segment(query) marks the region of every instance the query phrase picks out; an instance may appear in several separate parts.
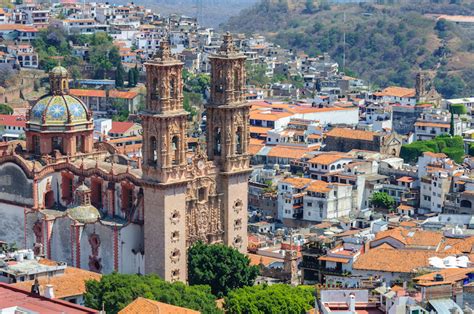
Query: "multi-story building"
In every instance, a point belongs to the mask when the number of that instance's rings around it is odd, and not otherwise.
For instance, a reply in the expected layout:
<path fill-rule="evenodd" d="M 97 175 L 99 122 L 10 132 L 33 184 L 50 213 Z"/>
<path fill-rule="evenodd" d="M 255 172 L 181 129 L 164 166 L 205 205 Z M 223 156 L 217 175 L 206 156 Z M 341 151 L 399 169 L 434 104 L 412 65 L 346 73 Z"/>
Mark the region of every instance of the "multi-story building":
<path fill-rule="evenodd" d="M 288 177 L 278 182 L 278 218 L 282 220 L 285 219 L 294 219 L 319 222 L 325 220 L 346 217 L 350 214 L 352 207 L 352 186 L 348 184 L 334 183 L 330 183 L 319 180 L 314 180 L 306 178 Z"/>
<path fill-rule="evenodd" d="M 416 140 L 431 140 L 437 136 L 450 133 L 451 123 L 451 118 L 449 112 L 437 109 L 430 112 L 425 112 L 421 114 L 420 118 L 418 118 L 415 124 L 415 136 Z M 462 120 L 456 117 L 454 120 L 454 135 L 461 135 L 463 130 L 463 124 Z"/>

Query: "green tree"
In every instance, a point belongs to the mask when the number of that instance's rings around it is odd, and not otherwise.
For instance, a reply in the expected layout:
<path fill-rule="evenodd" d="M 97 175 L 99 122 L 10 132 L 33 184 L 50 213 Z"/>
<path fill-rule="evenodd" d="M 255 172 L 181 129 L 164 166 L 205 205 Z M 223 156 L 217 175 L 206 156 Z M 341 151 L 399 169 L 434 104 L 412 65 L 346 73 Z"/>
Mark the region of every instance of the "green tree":
<path fill-rule="evenodd" d="M 392 209 L 395 204 L 395 201 L 393 197 L 388 194 L 384 192 L 377 192 L 373 193 L 370 200 L 372 205 L 376 207 L 381 208 Z"/>
<path fill-rule="evenodd" d="M 236 314 L 265 313 L 279 313 L 304 314 L 310 309 L 314 307 L 314 302 L 315 298 L 314 293 L 315 291 L 313 287 L 303 286 L 294 287 L 286 284 L 277 284 L 273 285 L 258 285 L 250 287 L 245 287 L 231 291 L 225 299 L 225 310 L 230 313 Z"/>
<path fill-rule="evenodd" d="M 13 114 L 14 110 L 9 105 L 5 104 L 0 104 L 0 114 L 11 115 Z"/>
<path fill-rule="evenodd" d="M 209 245 L 197 241 L 188 251 L 188 280 L 191 285 L 202 284 L 209 285 L 213 294 L 219 297 L 227 295 L 230 290 L 245 286 L 249 286 L 253 285 L 259 271 L 257 266 L 250 266 L 250 262 L 249 258 L 235 249 L 221 244 Z"/>
<path fill-rule="evenodd" d="M 451 136 L 454 136 L 455 135 L 454 124 L 454 115 L 455 113 L 458 117 L 458 119 L 460 115 L 468 113 L 466 107 L 462 104 L 454 104 L 450 106 L 450 112 L 451 116 L 450 123 L 450 132 Z"/>
<path fill-rule="evenodd" d="M 135 87 L 136 85 L 135 75 L 135 71 L 132 69 L 131 68 L 128 72 L 128 87 Z"/>
<path fill-rule="evenodd" d="M 122 63 L 119 63 L 116 69 L 115 78 L 115 83 L 116 87 L 121 88 L 125 87 L 124 86 L 124 77 L 125 71 L 122 65 Z"/>
<path fill-rule="evenodd" d="M 115 273 L 102 276 L 100 281 L 86 281 L 85 306 L 100 310 L 103 304 L 107 313 L 116 313 L 125 307 L 137 298 L 142 297 L 174 305 L 188 308 L 200 311 L 203 313 L 220 313 L 215 304 L 215 297 L 211 294 L 209 286 L 188 286 L 180 282 L 170 283 L 163 280 L 154 274 L 145 276 L 120 274 Z"/>
<path fill-rule="evenodd" d="M 266 74 L 266 65 L 262 64 L 254 65 L 247 64 L 247 83 L 251 85 L 262 86 L 264 86 L 270 83 L 270 79 L 269 78 Z"/>

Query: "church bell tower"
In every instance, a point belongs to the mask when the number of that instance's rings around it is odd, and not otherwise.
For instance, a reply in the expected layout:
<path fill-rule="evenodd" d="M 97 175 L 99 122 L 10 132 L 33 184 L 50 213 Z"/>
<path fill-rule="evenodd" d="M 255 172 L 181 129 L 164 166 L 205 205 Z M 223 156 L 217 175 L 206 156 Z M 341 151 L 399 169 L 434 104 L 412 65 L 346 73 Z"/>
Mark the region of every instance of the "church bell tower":
<path fill-rule="evenodd" d="M 186 174 L 186 152 L 187 146 L 186 133 L 187 113 L 183 108 L 183 86 L 182 75 L 183 63 L 173 58 L 170 51 L 169 42 L 163 40 L 157 57 L 145 64 L 147 77 L 147 85 L 146 108 L 141 114 L 143 130 L 143 169 L 145 213 L 144 221 L 145 251 L 145 273 L 156 273 L 162 278 L 169 281 L 186 281 L 186 187 L 187 183 Z"/>
<path fill-rule="evenodd" d="M 247 247 L 247 208 L 248 178 L 250 171 L 250 157 L 248 152 L 249 136 L 249 105 L 245 100 L 244 92 L 245 84 L 245 63 L 246 57 L 235 48 L 231 34 L 227 33 L 224 36 L 222 45 L 217 53 L 210 57 L 211 67 L 211 96 L 210 101 L 206 108 L 207 114 L 207 150 L 209 159 L 214 161 L 220 171 L 218 187 L 223 196 L 224 238 L 224 243 L 245 252 Z"/>

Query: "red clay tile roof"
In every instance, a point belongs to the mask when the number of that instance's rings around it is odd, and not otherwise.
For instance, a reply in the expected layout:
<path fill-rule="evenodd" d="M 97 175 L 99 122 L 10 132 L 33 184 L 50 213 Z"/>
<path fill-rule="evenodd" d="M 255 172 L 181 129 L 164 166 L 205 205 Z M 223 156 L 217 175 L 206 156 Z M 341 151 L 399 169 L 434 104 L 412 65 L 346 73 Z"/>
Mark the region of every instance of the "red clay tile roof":
<path fill-rule="evenodd" d="M 2 308 L 8 308 L 18 306 L 39 313 L 63 313 L 74 314 L 95 313 L 99 313 L 99 311 L 74 304 L 66 301 L 55 299 L 51 299 L 43 297 L 34 297 L 30 295 L 31 287 L 27 290 L 21 289 L 4 283 L 0 283 L 0 304 Z"/>
<path fill-rule="evenodd" d="M 354 262 L 353 269 L 358 270 L 367 270 L 388 272 L 395 273 L 414 273 L 420 268 L 429 266 L 429 258 L 436 256 L 442 258 L 448 255 L 429 250 L 412 250 L 400 249 L 402 250 L 378 248 L 380 249 L 372 249 L 363 254 L 360 255 L 358 259 Z"/>
<path fill-rule="evenodd" d="M 122 310 L 117 313 L 122 314 L 141 314 L 145 313 L 150 314 L 197 314 L 201 312 L 197 311 L 160 302 L 140 297 L 134 301 Z"/>
<path fill-rule="evenodd" d="M 376 132 L 367 131 L 350 129 L 348 128 L 334 128 L 325 135 L 328 137 L 337 137 L 353 139 L 369 141 L 373 141 L 374 137 L 376 134 Z"/>
<path fill-rule="evenodd" d="M 321 154 L 308 161 L 313 164 L 317 164 L 328 165 L 345 158 L 349 158 L 341 154 Z"/>
<path fill-rule="evenodd" d="M 135 125 L 135 123 L 131 122 L 123 122 L 113 121 L 112 124 L 112 129 L 108 132 L 110 133 L 119 134 L 123 134 Z"/>
<path fill-rule="evenodd" d="M 69 92 L 72 95 L 78 97 L 94 97 L 105 98 L 107 93 L 103 90 L 87 89 L 70 89 Z M 124 91 L 110 90 L 109 95 L 109 97 L 113 98 L 128 99 L 132 99 L 138 96 L 138 93 L 133 91 Z"/>
<path fill-rule="evenodd" d="M 40 287 L 44 287 L 47 283 L 53 285 L 55 297 L 61 299 L 69 297 L 77 296 L 82 295 L 86 292 L 85 281 L 90 280 L 99 280 L 103 275 L 89 271 L 77 268 L 71 267 L 67 267 L 63 275 L 57 275 L 49 278 L 45 277 L 39 278 Z M 19 288 L 27 290 L 30 289 L 34 281 L 26 281 L 13 284 L 13 286 Z"/>
<path fill-rule="evenodd" d="M 24 128 L 26 125 L 26 117 L 21 115 L 7 115 L 1 114 L 0 117 L 0 125 L 3 126 L 11 126 L 20 127 Z"/>
<path fill-rule="evenodd" d="M 267 155 L 269 157 L 287 158 L 294 159 L 299 159 L 303 158 L 305 154 L 313 150 L 312 149 L 295 147 L 293 146 L 286 146 L 278 145 L 271 148 Z"/>

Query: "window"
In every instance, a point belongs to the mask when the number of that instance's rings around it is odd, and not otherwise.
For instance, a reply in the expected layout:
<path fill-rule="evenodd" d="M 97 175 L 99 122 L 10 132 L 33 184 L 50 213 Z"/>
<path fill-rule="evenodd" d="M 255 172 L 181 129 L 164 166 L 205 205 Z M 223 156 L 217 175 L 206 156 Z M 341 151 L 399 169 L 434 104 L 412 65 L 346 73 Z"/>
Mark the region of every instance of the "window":
<path fill-rule="evenodd" d="M 61 152 L 62 154 L 62 137 L 53 137 L 52 140 L 52 148 L 53 150 L 57 150 Z"/>
<path fill-rule="evenodd" d="M 198 194 L 198 200 L 201 202 L 206 200 L 207 198 L 207 189 L 205 187 L 201 187 L 200 189 L 199 187 Z"/>
<path fill-rule="evenodd" d="M 179 145 L 180 145 L 178 136 L 174 136 L 172 139 L 172 158 L 173 156 L 172 163 L 174 165 L 176 165 L 180 163 L 180 152 Z"/>
<path fill-rule="evenodd" d="M 214 131 L 214 154 L 216 155 L 220 155 L 221 153 L 221 129 L 218 127 L 216 127 Z"/>
<path fill-rule="evenodd" d="M 84 152 L 84 136 L 80 135 L 76 136 L 76 152 Z"/>
<path fill-rule="evenodd" d="M 312 205 L 312 202 L 308 202 L 307 205 L 309 207 L 313 206 Z"/>
<path fill-rule="evenodd" d="M 151 138 L 150 136 L 149 153 L 149 165 L 154 166 L 158 165 L 157 164 L 157 141 L 155 137 L 153 135 Z"/>
<path fill-rule="evenodd" d="M 39 155 L 41 154 L 40 145 L 40 141 L 39 136 L 35 135 L 33 137 L 33 147 L 34 153 L 35 155 Z"/>
<path fill-rule="evenodd" d="M 236 154 L 242 154 L 242 136 L 243 134 L 242 127 L 238 127 L 236 133 L 236 148 L 235 150 Z"/>

